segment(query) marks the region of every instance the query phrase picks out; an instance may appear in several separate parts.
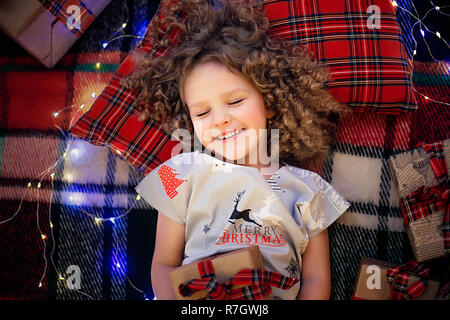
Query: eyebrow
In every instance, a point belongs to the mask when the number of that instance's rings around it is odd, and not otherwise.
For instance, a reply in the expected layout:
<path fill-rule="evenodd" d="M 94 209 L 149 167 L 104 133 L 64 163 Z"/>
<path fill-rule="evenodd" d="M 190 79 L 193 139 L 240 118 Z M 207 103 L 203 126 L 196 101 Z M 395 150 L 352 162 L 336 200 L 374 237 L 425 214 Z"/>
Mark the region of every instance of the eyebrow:
<path fill-rule="evenodd" d="M 230 95 L 235 92 L 242 91 L 247 93 L 248 91 L 245 89 L 237 88 L 239 89 L 233 89 L 225 92 L 221 94 L 221 97 L 226 97 Z M 202 101 L 194 103 L 187 107 L 192 108 L 198 107 L 206 103 L 208 101 Z"/>

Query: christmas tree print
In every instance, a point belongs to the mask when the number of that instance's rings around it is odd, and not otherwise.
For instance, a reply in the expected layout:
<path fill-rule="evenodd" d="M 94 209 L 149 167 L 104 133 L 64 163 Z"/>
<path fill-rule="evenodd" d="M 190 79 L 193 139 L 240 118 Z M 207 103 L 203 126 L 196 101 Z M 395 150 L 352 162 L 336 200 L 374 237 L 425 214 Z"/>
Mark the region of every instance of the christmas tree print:
<path fill-rule="evenodd" d="M 170 166 L 162 165 L 158 172 L 161 181 L 164 187 L 166 193 L 170 199 L 172 199 L 179 193 L 175 190 L 185 181 L 176 178 L 177 173 L 174 172 L 174 169 L 169 167 Z"/>

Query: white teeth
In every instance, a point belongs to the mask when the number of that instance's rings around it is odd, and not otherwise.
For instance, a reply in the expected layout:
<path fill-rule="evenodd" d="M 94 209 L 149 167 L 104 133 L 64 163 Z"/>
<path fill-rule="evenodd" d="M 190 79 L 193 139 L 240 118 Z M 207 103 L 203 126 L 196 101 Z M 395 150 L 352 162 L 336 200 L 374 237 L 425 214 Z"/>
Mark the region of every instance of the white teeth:
<path fill-rule="evenodd" d="M 230 138 L 238 134 L 244 130 L 242 129 L 238 129 L 240 130 L 235 130 L 234 132 L 224 136 L 220 137 L 216 137 L 216 139 L 222 140 Z"/>

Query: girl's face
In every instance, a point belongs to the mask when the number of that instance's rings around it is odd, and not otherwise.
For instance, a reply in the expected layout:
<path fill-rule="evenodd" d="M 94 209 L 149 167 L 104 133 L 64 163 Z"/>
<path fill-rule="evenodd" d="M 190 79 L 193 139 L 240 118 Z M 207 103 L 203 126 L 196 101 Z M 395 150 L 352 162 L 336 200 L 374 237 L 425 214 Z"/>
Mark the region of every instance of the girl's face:
<path fill-rule="evenodd" d="M 196 135 L 204 147 L 215 154 L 223 157 L 228 160 L 239 160 L 245 159 L 245 165 L 258 166 L 258 148 L 260 143 L 267 143 L 260 138 L 265 135 L 264 129 L 266 129 L 267 114 L 262 94 L 239 74 L 230 72 L 226 66 L 215 62 L 207 62 L 196 66 L 185 79 L 184 94 L 186 104 L 187 104 Z"/>

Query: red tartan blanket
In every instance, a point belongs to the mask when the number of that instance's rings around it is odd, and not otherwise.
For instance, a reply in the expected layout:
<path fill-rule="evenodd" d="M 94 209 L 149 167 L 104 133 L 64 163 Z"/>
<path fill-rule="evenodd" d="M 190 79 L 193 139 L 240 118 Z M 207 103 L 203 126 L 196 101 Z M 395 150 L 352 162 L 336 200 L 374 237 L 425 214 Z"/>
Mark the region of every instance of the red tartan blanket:
<path fill-rule="evenodd" d="M 151 209 L 141 201 L 124 219 L 107 220 L 124 214 L 133 204 L 136 196 L 134 188 L 142 176 L 133 168 L 110 152 L 107 148 L 93 146 L 86 142 L 66 137 L 54 125 L 68 129 L 73 114 L 67 109 L 54 117 L 55 112 L 69 106 L 92 103 L 92 92 L 98 94 L 109 81 L 118 65 L 137 43 L 125 38 L 109 46 L 106 52 L 100 44 L 118 28 L 125 14 L 120 0 L 111 3 L 56 68 L 48 71 L 4 35 L 0 34 L 0 43 L 7 46 L 0 56 L 0 206 L 0 243 L 0 299 L 140 299 L 152 296 L 149 274 L 156 218 Z M 397 116 L 357 113 L 339 124 L 335 149 L 319 173 L 336 187 L 352 204 L 350 210 L 329 229 L 332 272 L 332 299 L 349 299 L 355 282 L 361 256 L 367 256 L 400 264 L 412 257 L 389 167 L 389 157 L 393 154 L 414 148 L 418 142 L 430 143 L 450 138 L 450 107 L 419 98 L 419 110 Z M 428 96 L 449 102 L 448 69 L 443 65 L 432 62 L 416 62 L 414 80 L 417 90 Z M 154 7 L 146 1 L 138 0 L 130 8 L 129 32 L 142 34 Z M 83 277 L 79 291 L 68 288 L 67 279 L 73 274 L 71 266 L 78 266 Z M 434 274 L 444 280 L 445 272 L 442 263 L 436 266 Z M 40 175 L 55 164 L 53 181 L 50 172 Z M 71 152 L 63 156 L 69 143 Z M 97 223 L 93 217 L 99 217 L 105 221 Z M 120 22 L 112 25 L 111 16 Z M 409 24 L 400 20 L 403 29 Z M 102 68 L 96 68 L 99 61 Z"/>

